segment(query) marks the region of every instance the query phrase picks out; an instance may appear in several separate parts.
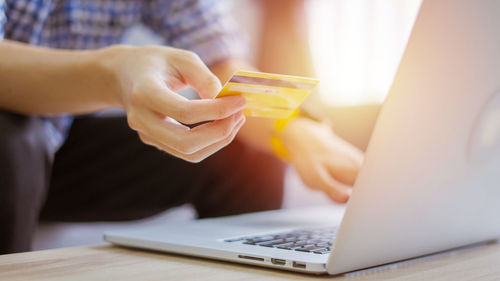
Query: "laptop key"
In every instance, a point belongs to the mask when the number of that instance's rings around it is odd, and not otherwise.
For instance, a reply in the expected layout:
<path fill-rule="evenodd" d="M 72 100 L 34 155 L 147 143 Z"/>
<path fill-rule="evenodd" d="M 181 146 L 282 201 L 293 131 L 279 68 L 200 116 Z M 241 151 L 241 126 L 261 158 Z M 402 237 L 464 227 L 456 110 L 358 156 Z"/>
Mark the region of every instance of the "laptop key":
<path fill-rule="evenodd" d="M 288 234 L 283 234 L 285 235 L 277 235 L 276 234 L 275 239 L 288 239 L 293 238 L 295 237 Z"/>
<path fill-rule="evenodd" d="M 295 249 L 295 251 L 307 252 L 311 252 L 315 250 L 323 249 L 325 249 L 320 247 L 314 246 L 310 247 L 302 248 Z"/>
<path fill-rule="evenodd" d="M 274 245 L 283 244 L 285 241 L 282 239 L 276 239 L 278 240 L 274 240 L 258 243 L 257 244 L 257 245 L 267 247 L 273 247 Z"/>
<path fill-rule="evenodd" d="M 311 244 L 313 244 L 322 243 L 323 241 L 324 240 L 316 239 L 313 239 L 306 241 Z"/>
<path fill-rule="evenodd" d="M 236 242 L 241 241 L 246 239 L 243 238 L 236 238 L 232 239 L 227 239 L 223 241 L 225 242 Z"/>
<path fill-rule="evenodd" d="M 320 254 L 325 254 L 330 252 L 330 250 L 326 248 L 322 248 L 324 249 L 318 249 L 313 251 L 313 253 Z"/>
<path fill-rule="evenodd" d="M 300 246 L 298 246 L 293 243 L 283 243 L 285 244 L 280 244 L 274 245 L 275 248 L 284 249 L 291 249 L 299 247 Z"/>
<path fill-rule="evenodd" d="M 256 242 L 256 243 L 260 242 L 267 241 L 275 239 L 274 236 L 258 236 L 256 237 L 246 238 L 247 241 Z"/>
<path fill-rule="evenodd" d="M 275 248 L 289 250 L 294 250 L 302 248 L 301 246 L 291 245 L 287 245 L 289 246 L 280 246 Z"/>

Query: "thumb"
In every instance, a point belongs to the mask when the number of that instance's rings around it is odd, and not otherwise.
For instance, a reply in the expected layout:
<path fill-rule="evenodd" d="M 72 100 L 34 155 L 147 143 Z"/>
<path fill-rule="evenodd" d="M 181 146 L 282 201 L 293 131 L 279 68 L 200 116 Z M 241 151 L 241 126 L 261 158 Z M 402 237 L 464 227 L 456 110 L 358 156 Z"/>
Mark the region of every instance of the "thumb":
<path fill-rule="evenodd" d="M 199 96 L 204 99 L 211 99 L 215 98 L 222 88 L 220 81 L 210 70 L 204 63 L 199 56 L 192 52 L 187 51 L 183 51 L 176 67 L 178 72 L 186 83 L 198 92 Z"/>

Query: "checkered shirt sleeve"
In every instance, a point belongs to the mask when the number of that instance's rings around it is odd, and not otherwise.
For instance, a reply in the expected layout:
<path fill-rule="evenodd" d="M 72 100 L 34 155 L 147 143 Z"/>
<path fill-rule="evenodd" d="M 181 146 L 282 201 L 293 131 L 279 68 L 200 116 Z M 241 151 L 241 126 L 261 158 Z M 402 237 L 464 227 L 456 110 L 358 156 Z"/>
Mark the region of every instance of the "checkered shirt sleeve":
<path fill-rule="evenodd" d="M 166 40 L 167 45 L 178 48 L 190 50 L 198 54 L 207 65 L 211 65 L 230 58 L 246 58 L 248 53 L 247 45 L 236 23 L 231 16 L 230 5 L 227 1 L 221 0 L 179 0 L 175 1 L 157 0 L 152 0 L 148 4 L 143 15 L 143 22 Z"/>
<path fill-rule="evenodd" d="M 4 0 L 0 0 L 0 40 L 3 40 L 4 36 L 4 26 L 6 21 L 5 8 L 5 2 Z"/>

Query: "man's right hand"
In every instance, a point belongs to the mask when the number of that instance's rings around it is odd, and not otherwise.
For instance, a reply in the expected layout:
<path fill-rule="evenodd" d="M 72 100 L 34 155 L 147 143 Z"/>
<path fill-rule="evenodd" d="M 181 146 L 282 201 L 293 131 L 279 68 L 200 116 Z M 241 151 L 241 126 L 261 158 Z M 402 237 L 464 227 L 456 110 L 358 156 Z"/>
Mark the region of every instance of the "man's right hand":
<path fill-rule="evenodd" d="M 129 126 L 137 131 L 142 141 L 175 156 L 191 162 L 199 162 L 229 144 L 233 139 L 246 120 L 241 110 L 246 106 L 244 98 L 236 96 L 215 99 L 216 94 L 221 90 L 221 85 L 218 79 L 207 67 L 195 53 L 173 48 L 156 46 L 138 47 L 115 46 L 102 50 L 104 63 L 115 75 L 118 86 L 114 98 L 125 109 Z M 189 100 L 175 92 L 189 86 L 193 87 L 199 94 L 202 99 L 196 100 Z M 202 122 L 207 122 L 191 129 L 183 124 L 196 124 Z"/>

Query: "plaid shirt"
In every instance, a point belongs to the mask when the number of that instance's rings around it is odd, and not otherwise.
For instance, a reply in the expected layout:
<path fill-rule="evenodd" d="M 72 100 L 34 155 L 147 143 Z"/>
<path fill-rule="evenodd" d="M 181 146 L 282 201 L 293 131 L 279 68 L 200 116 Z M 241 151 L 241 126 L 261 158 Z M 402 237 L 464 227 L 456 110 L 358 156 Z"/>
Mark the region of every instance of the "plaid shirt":
<path fill-rule="evenodd" d="M 0 0 L 0 40 L 3 38 L 46 47 L 66 49 L 96 49 L 119 43 L 128 28 L 137 23 L 143 23 L 164 39 L 167 45 L 178 48 L 187 49 L 195 52 L 209 65 L 233 57 L 241 57 L 245 55 L 246 50 L 238 34 L 237 26 L 228 15 L 227 2 L 218 0 Z M 71 118 L 53 118 L 47 124 L 47 132 L 53 143 L 55 150 L 61 145 L 71 122 Z"/>

